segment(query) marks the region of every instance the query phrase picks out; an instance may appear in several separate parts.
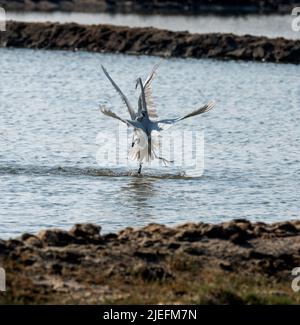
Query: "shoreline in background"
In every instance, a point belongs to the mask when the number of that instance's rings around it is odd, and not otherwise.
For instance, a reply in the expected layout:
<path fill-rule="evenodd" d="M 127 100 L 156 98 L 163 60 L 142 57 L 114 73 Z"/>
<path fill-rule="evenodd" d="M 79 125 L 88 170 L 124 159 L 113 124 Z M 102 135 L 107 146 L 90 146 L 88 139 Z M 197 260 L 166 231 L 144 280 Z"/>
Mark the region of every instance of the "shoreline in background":
<path fill-rule="evenodd" d="M 265 36 L 270 38 L 283 37 L 287 39 L 300 39 L 300 33 L 292 29 L 292 23 L 295 17 L 289 14 L 281 15 L 276 14 L 268 15 L 247 15 L 237 16 L 203 15 L 160 15 L 158 14 L 146 15 L 134 13 L 127 14 L 117 13 L 93 13 L 71 12 L 54 11 L 50 12 L 33 11 L 21 12 L 8 11 L 6 14 L 6 20 L 26 22 L 43 22 L 66 23 L 74 23 L 86 25 L 105 24 L 120 26 L 137 27 L 150 27 L 179 32 L 186 31 L 190 33 L 233 33 L 237 35 L 246 35 Z"/>
<path fill-rule="evenodd" d="M 68 1 L 50 0 L 0 0 L 0 6 L 3 6 L 6 10 L 23 11 L 56 11 L 56 10 L 69 12 L 73 11 L 80 12 L 98 12 L 121 13 L 159 14 L 178 14 L 182 15 L 203 14 L 235 15 L 252 14 L 273 14 L 271 13 L 283 14 L 290 13 L 293 8 L 300 4 L 296 1 L 291 1 L 290 5 L 283 0 L 264 0 L 255 2 L 250 0 L 244 0 L 242 4 L 228 0 L 190 0 L 186 1 L 176 0 L 171 0 L 167 1 L 161 0 L 150 0 L 136 1 L 130 0 L 126 1 L 90 0 L 72 0 Z"/>
<path fill-rule="evenodd" d="M 101 234 L 101 227 L 93 224 L 76 224 L 68 231 L 57 229 L 42 230 L 37 235 L 25 234 L 17 238 L 6 240 L 0 240 L 0 264 L 6 270 L 7 283 L 7 292 L 0 297 L 0 304 L 20 303 L 31 304 L 53 303 L 58 304 L 105 304 L 182 304 L 300 304 L 300 294 L 292 290 L 291 285 L 293 279 L 292 270 L 300 265 L 300 221 L 296 220 L 268 224 L 261 222 L 250 222 L 244 219 L 237 219 L 232 221 L 218 224 L 198 223 L 189 223 L 175 227 L 169 227 L 158 224 L 150 224 L 142 228 L 125 228 L 117 233 Z"/>
<path fill-rule="evenodd" d="M 261 61 L 283 63 L 300 63 L 300 40 L 289 40 L 282 38 L 270 38 L 247 35 L 241 36 L 230 34 L 213 33 L 205 34 L 193 34 L 186 32 L 175 32 L 148 27 L 140 28 L 133 28 L 110 25 L 81 25 L 74 23 L 59 24 L 55 23 L 31 23 L 7 21 L 6 32 L 0 33 L 0 47 L 19 47 L 35 49 L 72 50 L 82 50 L 106 53 L 120 53 L 138 55 L 149 55 L 167 57 L 198 58 L 211 58 L 240 60 Z"/>

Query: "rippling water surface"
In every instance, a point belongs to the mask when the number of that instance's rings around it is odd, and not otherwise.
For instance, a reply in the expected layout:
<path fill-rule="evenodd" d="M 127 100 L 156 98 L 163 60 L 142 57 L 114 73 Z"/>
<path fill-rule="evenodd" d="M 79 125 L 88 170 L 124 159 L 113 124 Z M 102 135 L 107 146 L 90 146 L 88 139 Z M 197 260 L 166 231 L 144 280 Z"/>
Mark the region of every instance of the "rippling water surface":
<path fill-rule="evenodd" d="M 98 108 L 99 103 L 105 104 L 123 116 L 128 115 L 121 101 L 99 69 L 100 64 L 105 65 L 134 103 L 138 94 L 134 89 L 135 80 L 138 75 L 146 76 L 158 59 L 153 57 L 140 57 L 120 55 L 106 55 L 80 52 L 40 51 L 17 49 L 0 49 L 0 193 L 0 239 L 26 232 L 36 232 L 45 227 L 62 227 L 67 229 L 76 222 L 94 222 L 102 225 L 105 232 L 117 230 L 125 226 L 138 226 L 153 222 L 172 224 L 194 221 L 216 222 L 236 218 L 245 218 L 269 222 L 299 217 L 300 163 L 299 151 L 300 147 L 300 90 L 299 86 L 300 66 L 296 65 L 216 61 L 212 60 L 172 59 L 163 61 L 153 85 L 158 112 L 161 117 L 176 117 L 200 105 L 208 99 L 215 98 L 218 104 L 214 110 L 203 116 L 189 119 L 176 126 L 177 131 L 183 129 L 205 131 L 205 169 L 202 177 L 188 177 L 171 167 L 144 168 L 144 177 L 135 177 L 136 166 L 127 167 L 117 166 L 107 167 L 104 162 L 96 161 L 97 146 L 96 137 L 99 132 L 109 135 L 116 127 L 116 122 L 100 114 Z"/>
<path fill-rule="evenodd" d="M 191 16 L 169 15 L 151 15 L 125 14 L 91 13 L 78 13 L 54 12 L 50 13 L 32 12 L 18 13 L 20 12 L 8 12 L 8 19 L 23 21 L 32 21 L 41 22 L 48 21 L 65 23 L 68 22 L 76 22 L 82 24 L 106 24 L 123 25 L 133 27 L 146 27 L 150 26 L 177 31 L 181 31 L 186 30 L 193 33 L 209 33 L 213 32 L 232 33 L 241 35 L 245 34 L 249 34 L 261 36 L 278 37 L 284 37 L 290 39 L 300 39 L 300 33 L 292 30 L 291 26 L 292 20 L 296 17 L 291 15 L 255 15 L 233 16 L 219 16 L 211 15 Z"/>

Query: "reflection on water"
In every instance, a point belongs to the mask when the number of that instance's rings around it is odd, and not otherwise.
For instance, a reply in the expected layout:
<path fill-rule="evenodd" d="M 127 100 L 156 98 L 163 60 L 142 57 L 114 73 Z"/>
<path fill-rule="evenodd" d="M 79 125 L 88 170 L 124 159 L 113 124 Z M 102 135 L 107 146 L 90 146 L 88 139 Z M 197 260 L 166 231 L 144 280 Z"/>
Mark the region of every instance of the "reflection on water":
<path fill-rule="evenodd" d="M 141 177 L 136 177 L 129 180 L 128 184 L 121 187 L 121 192 L 123 204 L 129 206 L 134 207 L 134 213 L 136 217 L 141 218 L 146 222 L 151 222 L 151 214 L 149 211 L 153 210 L 154 206 L 151 204 L 154 204 L 156 200 L 155 196 L 159 195 L 159 192 L 155 185 L 156 179 L 147 177 L 139 176 Z"/>
<path fill-rule="evenodd" d="M 300 180 L 300 139 L 299 126 L 300 116 L 299 65 L 246 62 L 228 62 L 211 60 L 171 59 L 163 61 L 153 82 L 153 94 L 159 117 L 170 118 L 183 115 L 212 98 L 217 102 L 217 107 L 206 115 L 185 120 L 174 129 L 204 131 L 204 174 L 200 177 L 189 177 L 172 167 L 143 166 L 143 177 L 136 176 L 137 166 L 107 168 L 105 162 L 96 161 L 97 146 L 96 141 L 98 132 L 113 132 L 117 127 L 115 121 L 100 114 L 98 107 L 101 102 L 125 118 L 129 114 L 101 71 L 100 64 L 106 66 L 133 104 L 137 105 L 138 94 L 134 86 L 137 75 L 145 78 L 158 59 L 154 57 L 141 57 L 81 52 L 39 51 L 20 49 L 0 49 L 0 213 L 0 238 L 14 236 L 23 232 L 36 232 L 45 227 L 60 227 L 67 229 L 78 222 L 91 222 L 101 224 L 104 232 L 116 231 L 127 226 L 141 226 L 153 221 L 170 225 L 191 221 L 217 222 L 235 218 L 247 218 L 251 220 L 274 221 L 299 217 L 300 203 L 298 196 Z"/>
<path fill-rule="evenodd" d="M 9 12 L 7 15 L 9 19 L 21 21 L 30 21 L 43 22 L 47 21 L 64 23 L 67 22 L 76 22 L 82 24 L 107 24 L 122 25 L 134 27 L 145 27 L 152 26 L 158 28 L 167 29 L 177 31 L 188 31 L 194 33 L 209 33 L 213 32 L 232 33 L 241 35 L 248 34 L 273 37 L 284 37 L 290 39 L 300 39 L 300 33 L 292 30 L 291 25 L 293 16 L 289 15 L 256 15 L 234 16 L 219 16 L 209 15 L 205 16 L 155 15 L 121 14 L 97 13 L 80 13 L 52 12 L 48 13 L 38 12 Z"/>

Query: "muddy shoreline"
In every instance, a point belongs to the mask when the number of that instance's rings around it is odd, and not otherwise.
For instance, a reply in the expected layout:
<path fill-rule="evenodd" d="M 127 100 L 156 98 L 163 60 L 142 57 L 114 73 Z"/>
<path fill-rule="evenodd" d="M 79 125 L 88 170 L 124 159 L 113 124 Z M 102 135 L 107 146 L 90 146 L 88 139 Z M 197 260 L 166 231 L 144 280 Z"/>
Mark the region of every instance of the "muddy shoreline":
<path fill-rule="evenodd" d="M 196 303 L 221 304 L 300 303 L 299 295 L 291 289 L 292 269 L 300 265 L 300 220 L 268 224 L 260 222 L 252 223 L 246 220 L 240 219 L 220 224 L 190 223 L 175 227 L 153 224 L 138 229 L 126 228 L 117 233 L 101 234 L 101 227 L 93 224 L 76 224 L 68 231 L 57 229 L 42 230 L 36 235 L 26 234 L 14 239 L 0 240 L 0 265 L 6 270 L 7 282 L 7 292 L 0 297 L 0 303 L 101 303 Z"/>
<path fill-rule="evenodd" d="M 80 50 L 107 53 L 120 53 L 138 55 L 149 55 L 167 57 L 196 58 L 208 58 L 259 61 L 286 63 L 300 63 L 300 40 L 289 40 L 282 38 L 270 38 L 247 35 L 239 36 L 232 34 L 211 33 L 207 34 L 191 34 L 187 32 L 175 32 L 153 28 L 133 28 L 109 25 L 81 25 L 74 23 L 61 24 L 57 23 L 31 23 L 8 21 L 5 32 L 0 33 L 0 47 L 18 47 L 36 49 L 71 50 L 75 51 Z"/>
<path fill-rule="evenodd" d="M 240 2 L 228 0 L 190 0 L 186 1 L 178 0 L 151 0 L 135 1 L 131 0 L 123 1 L 101 0 L 11 0 L 0 0 L 0 6 L 3 6 L 6 10 L 31 11 L 59 11 L 96 12 L 123 13 L 154 14 L 219 14 L 224 15 L 263 14 L 272 14 L 270 13 L 282 14 L 291 13 L 292 8 L 297 6 L 298 2 L 294 1 L 289 2 L 282 0 L 263 0 L 259 1 L 247 0 Z"/>

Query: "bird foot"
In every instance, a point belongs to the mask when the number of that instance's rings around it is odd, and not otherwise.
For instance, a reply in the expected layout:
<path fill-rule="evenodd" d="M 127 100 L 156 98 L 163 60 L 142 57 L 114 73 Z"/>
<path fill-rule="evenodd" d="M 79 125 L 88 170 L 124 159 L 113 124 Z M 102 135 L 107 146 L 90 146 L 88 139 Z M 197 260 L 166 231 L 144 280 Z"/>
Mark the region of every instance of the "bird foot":
<path fill-rule="evenodd" d="M 138 175 L 141 175 L 142 165 L 141 163 L 138 170 Z"/>

